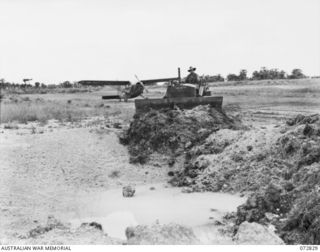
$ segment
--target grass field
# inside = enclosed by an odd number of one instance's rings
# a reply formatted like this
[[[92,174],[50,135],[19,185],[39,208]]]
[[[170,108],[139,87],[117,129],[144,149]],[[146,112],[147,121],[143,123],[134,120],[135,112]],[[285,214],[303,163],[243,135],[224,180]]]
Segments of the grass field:
[[[287,118],[299,113],[309,114],[318,113],[320,112],[320,79],[302,79],[300,80],[282,80],[262,81],[238,82],[221,84],[219,85],[211,85],[211,90],[214,95],[220,95],[224,97],[224,106],[237,107],[246,112],[247,113],[252,113],[256,116],[270,118]]]
[[[1,123],[19,123],[36,122],[45,123],[49,120],[53,119],[62,122],[75,122],[95,116],[101,116],[108,117],[112,115],[117,115],[121,114],[122,118],[126,119],[127,111],[132,111],[123,109],[123,104],[117,101],[105,102],[97,94],[83,93],[64,94],[58,93],[60,94],[49,94],[7,95],[3,100],[1,104]]]

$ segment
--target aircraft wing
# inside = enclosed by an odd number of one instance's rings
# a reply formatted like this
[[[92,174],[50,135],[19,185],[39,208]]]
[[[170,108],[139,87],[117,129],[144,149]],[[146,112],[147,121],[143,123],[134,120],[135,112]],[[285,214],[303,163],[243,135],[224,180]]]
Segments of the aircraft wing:
[[[132,84],[130,82],[130,81],[118,81],[102,80],[82,80],[78,82],[79,84],[87,86],[123,86]]]
[[[150,85],[160,82],[167,82],[177,80],[178,82],[179,78],[177,77],[173,77],[175,78],[167,78],[157,79],[141,80],[141,82],[145,85]]]
[[[132,84],[129,82],[131,81],[122,81],[100,80],[82,80],[78,82],[79,84],[89,86],[123,86]],[[179,80],[178,76],[173,78],[167,78],[155,79],[141,80],[141,82],[145,85],[151,85],[160,82],[167,82],[177,80]]]

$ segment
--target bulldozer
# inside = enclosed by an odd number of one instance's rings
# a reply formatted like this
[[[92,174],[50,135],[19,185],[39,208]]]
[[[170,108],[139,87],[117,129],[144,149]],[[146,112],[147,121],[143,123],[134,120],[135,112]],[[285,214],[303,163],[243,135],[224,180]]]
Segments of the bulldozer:
[[[223,102],[223,96],[212,96],[207,83],[203,78],[200,78],[200,82],[197,84],[183,83],[181,79],[180,68],[178,68],[178,76],[171,78],[140,80],[137,83],[133,84],[128,81],[105,81],[83,80],[78,82],[79,84],[87,86],[125,86],[118,95],[102,96],[102,99],[117,99],[127,101],[130,99],[135,98],[135,107],[137,113],[145,112],[151,109],[171,109],[175,108],[186,109],[190,109],[199,105],[209,105],[220,110]],[[167,86],[166,92],[163,98],[147,98],[143,96],[144,91],[148,92],[146,86],[153,85],[160,82],[165,82]],[[140,96],[143,98],[136,98]]]

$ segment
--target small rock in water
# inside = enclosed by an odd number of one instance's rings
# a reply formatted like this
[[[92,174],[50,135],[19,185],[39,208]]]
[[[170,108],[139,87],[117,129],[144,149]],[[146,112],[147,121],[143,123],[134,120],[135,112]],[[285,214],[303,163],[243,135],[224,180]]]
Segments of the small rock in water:
[[[155,187],[150,187],[150,190],[155,190]]]
[[[133,197],[135,193],[135,188],[132,186],[127,186],[123,187],[122,191],[123,197]]]

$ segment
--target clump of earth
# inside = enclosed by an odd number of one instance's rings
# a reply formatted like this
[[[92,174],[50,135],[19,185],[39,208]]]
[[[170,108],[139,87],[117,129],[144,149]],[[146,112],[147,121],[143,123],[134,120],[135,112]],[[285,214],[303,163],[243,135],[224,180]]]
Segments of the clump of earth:
[[[198,106],[191,110],[152,110],[146,113],[135,114],[134,119],[131,123],[129,129],[124,132],[120,137],[120,143],[128,145],[131,163],[144,163],[148,161],[151,153],[156,152],[168,155],[173,158],[182,154],[185,150],[189,149],[198,144],[203,142],[209,135],[221,129],[235,129],[240,127],[240,122],[227,116],[222,110],[217,110],[208,106]]]

